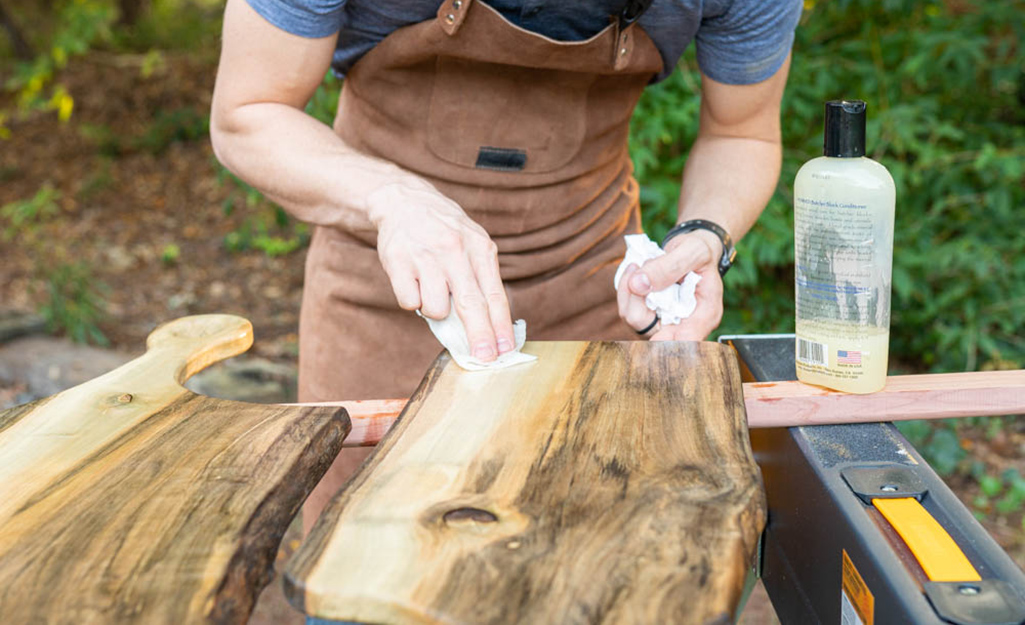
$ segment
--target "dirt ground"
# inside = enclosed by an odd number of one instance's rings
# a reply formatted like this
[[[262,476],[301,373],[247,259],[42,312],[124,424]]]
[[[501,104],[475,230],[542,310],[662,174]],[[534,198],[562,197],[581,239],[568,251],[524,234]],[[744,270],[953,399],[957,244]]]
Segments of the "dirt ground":
[[[62,263],[84,263],[94,281],[105,285],[106,316],[98,325],[115,348],[138,351],[148,333],[159,323],[183,315],[207,312],[241,313],[254,323],[257,340],[254,353],[271,358],[294,358],[304,259],[303,250],[275,258],[258,251],[229,252],[224,239],[256,215],[233,184],[219,177],[209,140],[175,141],[174,136],[202,131],[214,78],[214,67],[185,56],[167,56],[160,69],[145,78],[138,66],[98,53],[75,62],[65,73],[76,108],[71,122],[60,124],[51,112],[11,123],[12,137],[0,143],[0,206],[32,197],[47,184],[59,193],[56,214],[48,215],[0,240],[0,308],[33,310],[47,301],[47,274]],[[226,215],[225,202],[234,202],[233,212]]]
[[[214,74],[212,61],[168,54],[153,73],[144,72],[142,60],[96,53],[73,62],[64,75],[76,106],[70,123],[59,123],[52,112],[10,122],[12,138],[0,142],[0,206],[34,197],[45,184],[56,190],[55,210],[0,236],[0,309],[37,310],[47,302],[47,275],[61,263],[84,263],[93,282],[104,284],[105,317],[97,324],[114,349],[138,354],[148,333],[159,323],[187,314],[218,312],[242,314],[254,323],[256,340],[252,353],[274,361],[294,363],[297,352],[297,329],[305,254],[302,249],[274,258],[259,250],[230,251],[224,240],[264,209],[247,207],[238,188],[220,177],[207,137],[194,138],[208,111]],[[1025,472],[1025,428],[1018,424],[990,437],[980,428],[963,432],[962,446],[994,476],[1012,467]],[[948,481],[964,502],[984,516],[983,524],[1020,565],[1025,567],[1025,532],[1021,510],[1002,512],[990,506],[975,507],[980,486],[968,475],[956,475]],[[253,622],[274,623],[294,619],[274,582]],[[754,599],[744,622],[752,625],[774,621],[764,599]],[[299,543],[295,527],[283,542],[278,563],[283,563]],[[9,400],[24,388],[0,384],[0,398]],[[0,221],[1,234],[11,224]]]

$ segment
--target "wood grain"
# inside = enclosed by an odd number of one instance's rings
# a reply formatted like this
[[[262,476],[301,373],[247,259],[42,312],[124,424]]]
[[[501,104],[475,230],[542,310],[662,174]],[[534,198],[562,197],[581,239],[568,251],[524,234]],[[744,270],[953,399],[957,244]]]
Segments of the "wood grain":
[[[854,395],[793,381],[743,384],[749,429],[759,428],[965,417],[978,417],[1025,414],[1025,370],[891,376],[883,390],[870,395]],[[346,408],[353,424],[352,432],[343,444],[347,447],[376,446],[391,427],[408,400],[402,399],[329,402],[291,405],[337,406]]]
[[[422,385],[375,453],[330,505],[286,571],[286,595],[299,608],[316,617],[374,623],[702,623],[731,618],[764,521],[764,496],[748,440],[738,368],[729,348],[709,343],[608,343],[552,342],[527,344],[524,351],[540,356],[538,361],[498,371],[464,372],[444,355],[430,369]]]
[[[253,338],[249,321],[225,314],[183,318],[158,328],[147,340],[147,354],[101,377],[39,402],[0,412],[0,609],[4,623],[243,623],[260,589],[267,583],[278,542],[298,507],[337,454],[350,423],[343,409],[327,407],[293,407],[246,404],[198,396],[181,387],[181,382],[207,365],[247,350]]]

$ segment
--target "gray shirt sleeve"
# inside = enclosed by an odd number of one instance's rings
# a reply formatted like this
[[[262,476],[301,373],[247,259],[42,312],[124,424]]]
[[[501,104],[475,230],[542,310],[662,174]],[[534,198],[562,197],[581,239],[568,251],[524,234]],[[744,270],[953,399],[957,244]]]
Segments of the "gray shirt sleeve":
[[[733,0],[718,11],[703,17],[695,37],[698,64],[702,71],[715,81],[733,85],[752,84],[768,79],[781,67],[792,47],[795,29],[800,18],[803,5],[802,0]]]
[[[346,0],[247,0],[248,4],[259,14],[274,26],[292,34],[308,38],[322,38],[338,32],[341,26]]]

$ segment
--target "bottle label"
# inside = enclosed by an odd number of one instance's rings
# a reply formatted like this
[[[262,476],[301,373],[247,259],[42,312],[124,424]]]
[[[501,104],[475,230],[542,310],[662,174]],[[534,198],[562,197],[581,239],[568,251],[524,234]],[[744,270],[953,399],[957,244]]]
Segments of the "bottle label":
[[[816,342],[798,337],[797,342],[798,351],[796,355],[798,362],[810,365],[827,366],[829,365],[827,357],[828,351],[828,344]]]
[[[867,364],[880,362],[884,376],[888,342],[890,279],[890,258],[878,248],[890,235],[874,219],[874,211],[866,204],[851,200],[795,195],[795,207],[796,357],[798,372],[834,381],[859,381],[867,374]]]
[[[797,197],[795,201],[795,240],[798,319],[831,319],[866,325],[882,325],[879,315],[879,290],[872,288],[873,272],[875,268],[873,226],[872,215],[865,204],[826,201]]]

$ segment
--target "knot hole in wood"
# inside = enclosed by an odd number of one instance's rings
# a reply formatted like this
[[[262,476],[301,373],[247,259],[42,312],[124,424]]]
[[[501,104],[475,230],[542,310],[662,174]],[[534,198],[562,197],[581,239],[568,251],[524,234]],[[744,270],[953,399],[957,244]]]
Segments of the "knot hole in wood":
[[[479,508],[469,507],[461,507],[446,512],[442,517],[445,523],[450,525],[470,523],[480,524],[487,523],[494,523],[498,521],[498,517],[493,513]]]

